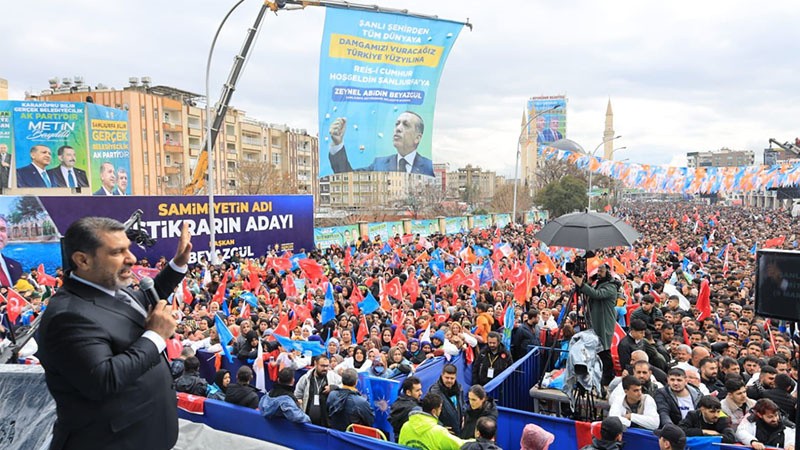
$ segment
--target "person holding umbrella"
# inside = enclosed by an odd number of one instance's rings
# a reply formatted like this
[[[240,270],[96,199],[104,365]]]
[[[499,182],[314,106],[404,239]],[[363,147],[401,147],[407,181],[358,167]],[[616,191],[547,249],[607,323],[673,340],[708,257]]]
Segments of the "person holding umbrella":
[[[615,308],[619,289],[619,282],[612,277],[608,264],[603,264],[598,267],[597,274],[584,283],[584,275],[572,274],[572,278],[579,292],[587,298],[587,315],[591,326],[594,330],[603,346],[604,350],[598,354],[603,364],[602,386],[607,386],[614,379],[613,364],[610,350],[615,328],[617,313]]]

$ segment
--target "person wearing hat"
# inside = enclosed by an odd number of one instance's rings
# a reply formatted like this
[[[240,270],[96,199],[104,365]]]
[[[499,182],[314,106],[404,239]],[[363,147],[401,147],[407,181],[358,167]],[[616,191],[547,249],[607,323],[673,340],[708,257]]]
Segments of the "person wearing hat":
[[[684,430],[686,436],[722,436],[722,443],[735,443],[736,441],[730,418],[721,413],[721,403],[718,398],[710,395],[706,395],[701,397],[698,403],[698,409],[688,412],[685,418],[679,423],[679,427]]]
[[[619,417],[607,417],[601,422],[600,439],[593,437],[592,440],[592,444],[583,447],[581,450],[621,450],[623,446],[622,435],[625,428]]]
[[[597,274],[584,283],[584,276],[571,275],[577,288],[587,299],[587,316],[590,326],[596,333],[604,349],[598,355],[602,363],[603,368],[602,383],[606,387],[614,377],[613,366],[613,360],[611,356],[611,343],[617,323],[616,301],[619,289],[619,282],[613,278],[607,264],[603,264],[598,267]]]
[[[682,429],[676,425],[672,424],[666,424],[660,429],[654,431],[654,433],[658,438],[659,450],[684,450],[686,443],[686,435]]]

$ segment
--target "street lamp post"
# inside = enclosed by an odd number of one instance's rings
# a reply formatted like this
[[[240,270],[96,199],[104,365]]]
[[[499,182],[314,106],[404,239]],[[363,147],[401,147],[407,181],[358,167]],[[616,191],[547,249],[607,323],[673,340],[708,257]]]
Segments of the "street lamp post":
[[[589,169],[589,177],[587,189],[588,206],[587,210],[592,211],[591,207],[592,199],[591,195],[592,183],[592,179],[593,173],[591,169]],[[622,137],[618,135],[611,138],[604,139],[602,142],[597,145],[590,155],[591,158],[594,158],[596,153],[602,145],[603,145],[607,142],[615,140]]]
[[[517,199],[518,181],[518,174],[521,151],[521,140],[526,127],[534,120],[538,117],[544,114],[559,108],[559,106],[555,106],[540,112],[531,117],[521,128],[520,134],[517,143],[517,149],[515,163],[514,181],[513,198],[513,205],[511,223],[516,224]]]

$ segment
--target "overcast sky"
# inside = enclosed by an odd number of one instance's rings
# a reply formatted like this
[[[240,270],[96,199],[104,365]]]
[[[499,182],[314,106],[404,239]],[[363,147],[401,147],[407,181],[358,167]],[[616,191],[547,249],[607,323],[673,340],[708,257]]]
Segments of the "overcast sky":
[[[662,2],[567,0],[561,1],[377,0],[377,4],[474,23],[474,31],[463,30],[451,53],[441,79],[435,116],[433,143],[434,161],[461,167],[467,162],[511,176],[522,112],[529,96],[564,94],[568,96],[568,136],[590,150],[602,141],[607,100],[612,100],[616,133],[623,136],[615,146],[627,146],[616,158],[649,164],[683,164],[687,151],[727,148],[761,151],[771,137],[783,142],[800,136],[800,40],[797,36],[800,3],[794,0],[759,2],[703,0]],[[122,88],[130,76],[152,76],[153,82],[203,94],[206,57],[214,31],[234,0],[45,1],[29,0],[8,2],[0,19],[3,36],[0,48],[0,77],[9,80],[11,99],[22,99],[26,90],[37,92],[47,87],[48,77],[82,75],[91,86],[99,83]],[[267,16],[232,103],[256,119],[317,131],[317,86],[320,43],[325,9],[311,6],[304,11],[285,11]],[[212,66],[211,97],[215,100],[260,6],[260,1],[247,0],[228,21],[219,40]]]

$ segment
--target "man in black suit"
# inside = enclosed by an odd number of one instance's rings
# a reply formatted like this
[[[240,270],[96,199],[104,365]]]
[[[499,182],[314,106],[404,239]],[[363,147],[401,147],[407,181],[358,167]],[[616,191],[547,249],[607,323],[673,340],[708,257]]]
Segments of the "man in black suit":
[[[5,189],[10,188],[9,184],[11,165],[11,156],[8,152],[8,144],[0,144],[0,188]]]
[[[22,274],[22,265],[17,261],[1,254],[0,255],[0,286],[13,287]],[[7,219],[0,214],[0,252],[4,249],[8,240],[8,228]]]
[[[57,404],[57,418],[50,450],[89,449],[171,449],[177,441],[178,426],[175,391],[171,388],[172,378],[164,352],[166,339],[172,337],[176,323],[165,300],[154,301],[143,292],[127,287],[133,281],[132,268],[137,258],[128,250],[131,244],[120,222],[109,218],[87,217],[74,222],[65,233],[63,249],[70,266],[63,285],[52,299],[42,317],[37,339],[39,346],[38,356],[45,370],[46,383]],[[184,223],[175,258],[155,277],[155,287],[159,298],[166,298],[184,278],[192,247],[187,223]]]
[[[58,148],[57,152],[57,156],[60,162],[60,165],[47,171],[55,186],[72,188],[77,187],[89,187],[89,183],[87,175],[85,171],[75,167],[76,159],[76,152],[72,147],[65,145]]]
[[[17,169],[17,186],[21,188],[25,187],[42,188],[46,188],[55,187],[47,172],[46,168],[50,163],[52,157],[50,148],[44,145],[34,145],[30,150],[30,154],[31,164]]]
[[[399,172],[422,174],[434,177],[432,161],[418,153],[418,146],[421,141],[424,131],[424,120],[417,114],[410,111],[405,111],[398,116],[395,123],[393,138],[393,144],[397,153],[387,156],[376,156],[370,165],[356,170],[360,171]],[[348,158],[343,142],[344,135],[346,130],[346,118],[340,117],[333,121],[329,130],[331,143],[329,154],[329,159],[333,173],[352,172],[353,170]]]

